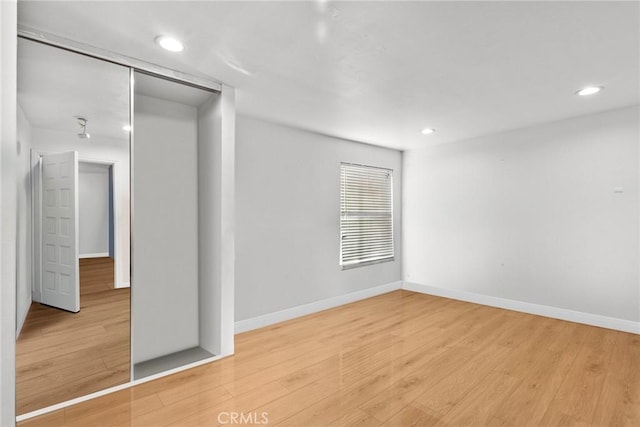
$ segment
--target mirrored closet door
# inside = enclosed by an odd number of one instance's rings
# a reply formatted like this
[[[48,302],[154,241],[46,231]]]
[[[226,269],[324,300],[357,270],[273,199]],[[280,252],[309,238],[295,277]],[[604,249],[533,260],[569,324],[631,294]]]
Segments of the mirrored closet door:
[[[233,88],[95,48],[81,47],[69,40],[51,44],[52,37],[25,32],[18,42],[18,134],[19,168],[18,255],[16,357],[16,398],[18,419],[26,419],[59,404],[124,384],[130,385],[233,354],[234,315],[233,310],[234,259],[233,207],[234,203],[235,109]]]
[[[29,40],[18,39],[18,99],[19,177],[18,248],[16,374],[16,402],[19,415],[128,382],[131,376],[130,345],[130,76],[129,68]]]

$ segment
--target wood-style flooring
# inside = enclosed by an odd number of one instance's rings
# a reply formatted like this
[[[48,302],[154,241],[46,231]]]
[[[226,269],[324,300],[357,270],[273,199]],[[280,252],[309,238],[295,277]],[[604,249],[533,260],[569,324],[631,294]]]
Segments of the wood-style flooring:
[[[243,420],[276,426],[398,426],[463,425],[554,426],[559,425],[640,426],[640,337],[636,335],[404,291],[394,292],[237,336],[235,356],[111,394],[23,422],[20,426],[203,426],[234,425]]]
[[[17,414],[25,413],[129,381],[130,373],[129,356],[130,338],[130,300],[128,288],[113,289],[114,267],[112,258],[80,259],[80,312],[75,314],[36,303],[31,306],[16,346],[16,386]]]

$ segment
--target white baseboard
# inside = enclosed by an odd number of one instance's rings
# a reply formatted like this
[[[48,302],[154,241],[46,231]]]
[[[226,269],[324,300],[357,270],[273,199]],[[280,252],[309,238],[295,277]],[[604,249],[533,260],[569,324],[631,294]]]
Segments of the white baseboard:
[[[459,290],[442,288],[414,283],[408,282],[402,282],[402,289],[421,293],[469,302],[516,311],[584,324],[627,332],[631,333],[640,334],[640,322],[610,317],[589,313],[575,311],[561,308],[490,296]]]
[[[235,332],[236,334],[260,328],[324,310],[336,307],[375,296],[401,289],[402,282],[399,281],[374,287],[306,304],[267,314],[235,322]]]
[[[95,253],[81,254],[80,253],[79,258],[83,259],[86,258],[96,258],[109,257],[109,253],[108,252],[106,253]]]
[[[128,282],[116,283],[118,282],[114,283],[114,289],[126,288],[130,288],[130,282]]]

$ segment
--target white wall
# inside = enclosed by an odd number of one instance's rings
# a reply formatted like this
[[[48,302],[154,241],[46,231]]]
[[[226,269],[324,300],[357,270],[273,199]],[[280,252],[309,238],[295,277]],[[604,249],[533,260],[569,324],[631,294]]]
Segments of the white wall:
[[[234,304],[235,264],[235,213],[235,92],[233,88],[222,84],[221,94],[209,94],[209,99],[198,106],[198,198],[199,312],[199,343],[201,347],[213,354],[226,356],[234,353]]]
[[[132,315],[132,363],[137,363],[193,347],[198,346],[198,224],[197,111],[194,107],[137,94],[134,103],[134,157],[135,161],[134,188],[133,258]]]
[[[455,143],[406,152],[404,158],[404,235],[403,280],[419,284],[521,301],[632,321],[640,321],[639,256],[639,111],[637,106],[543,125]],[[624,193],[614,193],[615,187],[624,187]]]
[[[219,136],[221,113],[220,95],[216,94],[209,100],[198,107],[198,151],[197,155],[198,163],[198,183],[208,182],[214,185],[198,185],[198,249],[199,289],[198,300],[199,322],[199,345],[206,350],[213,354],[220,354],[220,330],[214,326],[220,324],[220,308],[221,270],[221,235],[219,227],[221,209],[220,168],[212,166],[221,163],[221,145]]]
[[[400,280],[401,191],[402,187],[401,152],[289,128],[245,117],[239,116],[237,120],[236,143],[236,321],[247,319],[381,285],[392,283]],[[352,162],[394,169],[394,216],[396,260],[343,271],[339,265],[339,171],[341,161]]]
[[[82,140],[66,132],[37,128],[33,127],[32,132],[32,143],[35,151],[48,153],[53,152],[78,151],[80,160],[90,160],[116,163],[114,167],[116,200],[116,221],[118,225],[116,231],[117,235],[115,252],[116,274],[116,287],[129,286],[130,278],[130,211],[129,150],[129,144],[127,139],[118,139],[102,137],[93,134],[90,140]]]
[[[109,165],[80,162],[79,167],[79,247],[80,257],[90,255],[109,254]]]
[[[31,126],[22,110],[18,105],[17,110],[17,138],[18,142],[16,171],[17,185],[17,200],[16,223],[17,227],[16,256],[16,293],[17,334],[19,334],[31,304],[32,266],[31,253],[32,249],[31,202],[31,176],[30,172],[31,166],[30,152],[31,146]]]
[[[17,161],[16,138],[16,90],[17,6],[15,0],[0,1],[0,178],[0,330],[0,426],[10,426],[15,424],[15,372],[16,282],[16,260],[15,256],[16,240],[16,165]]]

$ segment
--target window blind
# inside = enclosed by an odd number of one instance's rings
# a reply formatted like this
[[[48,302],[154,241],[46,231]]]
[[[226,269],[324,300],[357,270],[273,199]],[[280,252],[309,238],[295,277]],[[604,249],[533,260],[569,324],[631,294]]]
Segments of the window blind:
[[[392,170],[383,168],[345,163],[341,163],[341,175],[340,230],[341,234],[340,257],[340,265],[344,268],[379,261],[393,259],[394,255],[393,236],[393,217]]]

